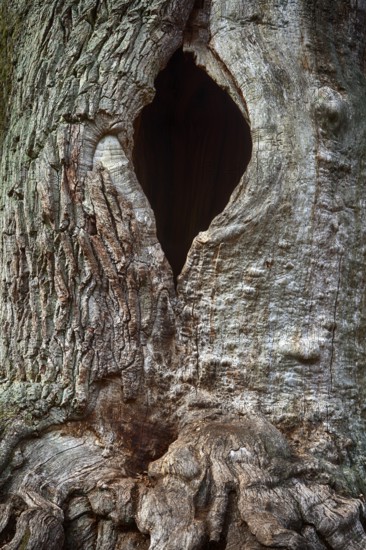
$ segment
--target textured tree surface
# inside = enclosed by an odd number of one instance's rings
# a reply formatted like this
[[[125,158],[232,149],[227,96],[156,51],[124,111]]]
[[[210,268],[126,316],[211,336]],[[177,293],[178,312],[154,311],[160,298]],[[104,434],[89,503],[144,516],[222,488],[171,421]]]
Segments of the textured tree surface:
[[[0,547],[9,550],[95,549],[99,550],[300,549],[364,550],[366,546],[365,468],[366,252],[366,99],[365,0],[132,0],[0,0],[1,253],[0,440]],[[177,282],[157,236],[155,215],[141,186],[150,151],[133,147],[141,130],[142,110],[154,100],[156,78],[179,48],[230,97],[251,128],[252,158],[225,207],[194,239]],[[187,146],[188,154],[178,165],[181,171],[192,162],[190,179],[202,155]],[[195,188],[181,176],[176,209]],[[214,202],[215,187],[207,180],[200,196]],[[157,203],[171,208],[164,190]],[[207,139],[213,137],[216,124],[211,124]],[[178,134],[174,149],[180,151]]]

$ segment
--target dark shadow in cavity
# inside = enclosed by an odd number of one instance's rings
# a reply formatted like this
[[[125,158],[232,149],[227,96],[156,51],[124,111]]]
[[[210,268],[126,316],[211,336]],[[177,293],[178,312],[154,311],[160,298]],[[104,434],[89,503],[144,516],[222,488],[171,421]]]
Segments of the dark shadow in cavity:
[[[226,92],[222,89],[201,69],[195,65],[193,55],[179,49],[173,56],[166,67],[155,80],[156,95],[152,103],[146,106],[135,121],[135,126],[133,159],[137,177],[155,213],[158,238],[169,261],[176,279],[182,268],[193,239],[199,231],[206,230],[212,219],[224,209],[234,188],[238,183],[250,159],[252,147],[250,130],[238,107]]]

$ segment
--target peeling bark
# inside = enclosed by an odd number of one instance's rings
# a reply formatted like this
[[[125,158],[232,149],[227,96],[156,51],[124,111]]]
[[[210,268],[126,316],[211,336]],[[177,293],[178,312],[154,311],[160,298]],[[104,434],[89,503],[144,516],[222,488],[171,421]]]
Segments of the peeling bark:
[[[187,0],[100,0],[30,2],[18,0],[1,6],[0,38],[7,48],[0,65],[0,74],[9,78],[1,93],[8,112],[0,111],[2,141],[0,209],[1,245],[0,440],[0,547],[7,549],[112,549],[188,550],[221,548],[257,550],[261,548],[360,550],[366,548],[364,496],[365,410],[365,218],[365,7],[362,1],[342,2]],[[250,127],[253,147],[251,161],[225,207],[193,241],[177,283],[157,237],[154,213],[138,180],[134,157],[135,121],[154,96],[156,78],[179,48],[193,55],[196,65],[229,95]]]

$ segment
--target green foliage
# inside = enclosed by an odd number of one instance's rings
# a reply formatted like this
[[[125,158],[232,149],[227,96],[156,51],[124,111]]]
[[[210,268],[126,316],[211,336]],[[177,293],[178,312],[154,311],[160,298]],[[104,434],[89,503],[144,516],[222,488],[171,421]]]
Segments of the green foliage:
[[[0,0],[0,144],[2,143],[9,113],[9,100],[11,92],[14,61],[14,46],[19,35],[20,23],[11,7],[11,0]]]

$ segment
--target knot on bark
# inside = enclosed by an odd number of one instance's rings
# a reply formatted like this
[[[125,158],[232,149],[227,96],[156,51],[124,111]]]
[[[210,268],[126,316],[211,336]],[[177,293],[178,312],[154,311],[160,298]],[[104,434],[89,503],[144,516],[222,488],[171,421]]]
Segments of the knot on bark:
[[[320,135],[325,138],[334,139],[338,139],[345,128],[347,124],[348,113],[347,112],[347,103],[340,93],[326,86],[319,89],[318,95],[314,107],[314,118],[319,128]]]

